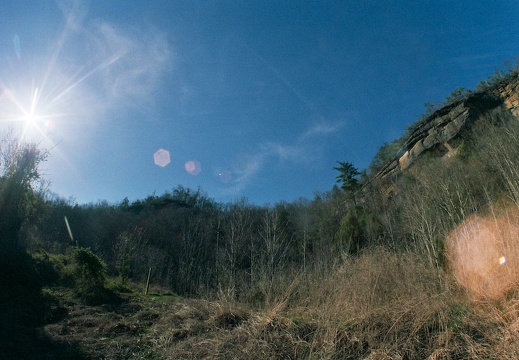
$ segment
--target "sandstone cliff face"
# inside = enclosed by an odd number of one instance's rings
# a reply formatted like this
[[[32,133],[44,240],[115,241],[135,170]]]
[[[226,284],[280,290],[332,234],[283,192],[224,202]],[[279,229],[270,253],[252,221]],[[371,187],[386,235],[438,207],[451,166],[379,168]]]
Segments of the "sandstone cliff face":
[[[420,155],[429,150],[440,148],[449,155],[455,151],[449,143],[465,128],[469,126],[475,121],[497,109],[508,112],[519,119],[519,73],[485,92],[472,94],[465,100],[443,107],[416,125],[404,145],[404,154],[386,164],[374,178],[386,179],[398,174],[410,166]]]
[[[497,87],[493,92],[498,95],[502,100],[505,107],[513,113],[515,117],[519,118],[519,73],[513,78],[512,78],[510,82],[501,85]]]

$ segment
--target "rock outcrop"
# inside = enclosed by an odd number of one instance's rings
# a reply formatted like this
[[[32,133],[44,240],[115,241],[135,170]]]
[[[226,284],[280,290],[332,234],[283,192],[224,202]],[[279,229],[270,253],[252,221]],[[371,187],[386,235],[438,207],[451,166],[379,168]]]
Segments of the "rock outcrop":
[[[448,143],[459,135],[462,130],[468,127],[477,120],[498,109],[508,112],[519,119],[519,73],[517,73],[484,92],[473,93],[464,100],[454,103],[439,109],[423,120],[417,123],[404,144],[404,153],[386,164],[375,177],[383,179],[391,178],[406,169],[419,157],[425,152],[430,150],[439,149],[447,154],[451,153],[456,150]]]

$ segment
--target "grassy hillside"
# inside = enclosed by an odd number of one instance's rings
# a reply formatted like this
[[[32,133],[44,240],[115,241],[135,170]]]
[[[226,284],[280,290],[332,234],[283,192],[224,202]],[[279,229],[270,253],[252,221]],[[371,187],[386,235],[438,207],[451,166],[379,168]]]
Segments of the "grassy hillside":
[[[412,149],[404,146],[419,141],[403,139],[382,147],[369,173],[360,174],[351,163],[340,162],[338,179],[341,185],[310,199],[259,207],[244,200],[219,205],[202,192],[178,187],[165,194],[131,202],[80,205],[47,195],[39,186],[38,166],[46,157],[35,146],[13,147],[13,135],[4,137],[0,151],[3,161],[0,175],[0,223],[6,225],[0,229],[1,317],[0,354],[6,358],[209,359],[285,358],[296,359],[514,359],[519,357],[518,305],[519,261],[519,123],[510,107],[515,103],[496,103],[490,108],[473,103],[481,96],[465,101],[471,92],[459,91],[457,97],[419,122],[408,135],[414,139],[437,139],[430,125],[442,116],[472,104],[478,108],[469,125],[458,129],[447,145],[423,147],[410,165],[381,175],[380,169]],[[142,294],[150,267],[152,288],[149,295]],[[518,73],[495,80],[501,88]],[[492,83],[485,90],[495,91]]]
[[[43,334],[55,344],[73,344],[77,347],[73,354],[82,358],[133,359],[246,359],[250,358],[327,359],[459,359],[463,358],[514,359],[519,353],[519,343],[517,335],[517,301],[515,292],[497,302],[473,299],[446,278],[441,280],[417,257],[410,254],[397,255],[381,247],[355,258],[349,258],[324,278],[297,278],[286,290],[284,296],[267,307],[260,309],[244,304],[215,299],[194,299],[182,298],[154,287],[148,296],[142,295],[142,289],[134,288],[136,292],[120,294],[122,301],[94,306],[68,299],[63,289],[44,290],[48,295],[59,299],[62,316],[42,328]]]

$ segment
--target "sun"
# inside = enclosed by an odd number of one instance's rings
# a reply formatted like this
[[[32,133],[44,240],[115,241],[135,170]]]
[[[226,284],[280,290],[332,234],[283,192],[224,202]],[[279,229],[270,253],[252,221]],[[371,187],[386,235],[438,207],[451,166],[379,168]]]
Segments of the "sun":
[[[48,125],[52,119],[51,115],[46,113],[43,99],[40,98],[40,93],[37,87],[23,89],[23,85],[16,88],[8,87],[0,83],[0,122],[2,126],[12,126],[20,130],[21,139],[33,141],[47,138],[49,131]]]
[[[22,105],[20,101],[16,101],[19,112],[18,120],[23,124],[23,132],[26,134],[37,132],[41,133],[42,127],[42,120],[43,116],[38,112],[40,100],[38,88],[34,88],[28,98],[26,103]]]
[[[34,135],[39,136],[43,135],[45,137],[42,126],[41,117],[37,113],[33,112],[28,113],[23,115],[20,119],[23,125],[23,134],[30,137]]]
[[[38,117],[37,114],[32,113],[29,113],[22,119],[29,125],[37,124],[36,123]]]
[[[25,114],[21,117],[21,121],[23,121],[27,127],[37,126],[38,125],[38,121],[40,117],[38,114],[33,111],[32,111]]]

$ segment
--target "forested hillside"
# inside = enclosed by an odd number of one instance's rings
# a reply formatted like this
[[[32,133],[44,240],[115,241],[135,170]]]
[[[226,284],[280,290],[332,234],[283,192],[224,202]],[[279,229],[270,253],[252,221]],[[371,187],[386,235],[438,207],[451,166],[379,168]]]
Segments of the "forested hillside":
[[[14,134],[6,134],[1,142],[0,215],[0,267],[3,291],[0,299],[4,311],[2,337],[13,340],[13,335],[35,339],[35,348],[59,354],[80,354],[86,358],[95,354],[89,346],[66,337],[72,332],[66,309],[61,315],[55,311],[72,304],[124,306],[128,298],[119,293],[144,286],[150,268],[153,291],[175,294],[175,305],[153,308],[153,314],[134,336],[143,342],[129,354],[110,348],[112,358],[198,358],[246,358],[255,355],[268,358],[516,358],[519,354],[517,306],[519,274],[519,220],[519,129],[518,72],[514,69],[484,81],[476,91],[457,90],[442,104],[428,108],[428,112],[399,139],[382,146],[369,168],[361,172],[346,160],[336,164],[337,185],[313,198],[262,206],[240,199],[228,204],[217,203],[202,191],[179,186],[166,193],[135,201],[126,199],[116,204],[102,202],[83,205],[54,196],[40,184],[39,165],[47,155],[32,145],[19,145]],[[204,299],[214,305],[198,303],[203,324],[195,331],[179,313],[166,315],[182,299]],[[26,355],[32,352],[18,349],[20,341],[4,341],[5,353]],[[171,315],[172,327],[184,333],[170,336],[166,342],[160,337],[172,330],[159,324]],[[52,349],[56,341],[66,341],[68,353]],[[244,346],[241,350],[232,337],[240,337]],[[49,325],[61,321],[61,333]],[[129,318],[123,318],[124,326],[130,327]]]

